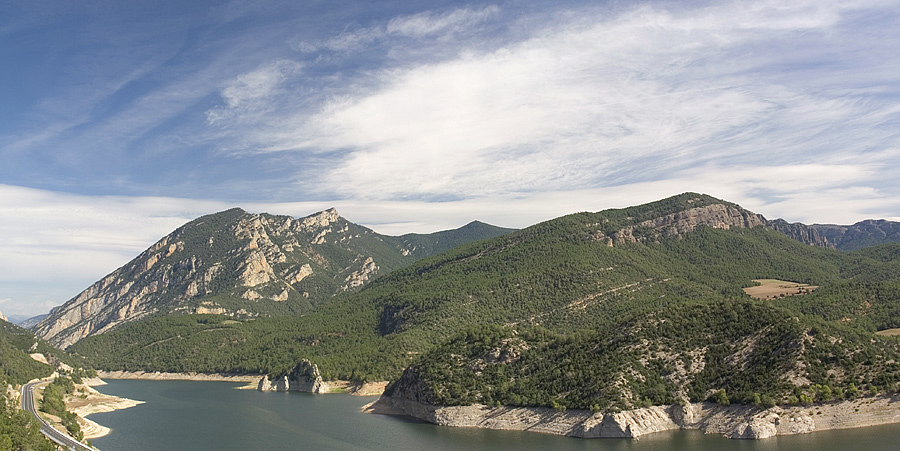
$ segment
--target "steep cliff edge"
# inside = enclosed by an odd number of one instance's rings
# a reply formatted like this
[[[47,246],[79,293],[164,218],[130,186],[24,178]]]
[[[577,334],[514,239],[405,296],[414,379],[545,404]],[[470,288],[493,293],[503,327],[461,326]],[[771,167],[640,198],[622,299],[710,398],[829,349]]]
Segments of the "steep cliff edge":
[[[663,237],[679,236],[692,231],[701,225],[722,229],[765,226],[803,243],[819,247],[849,251],[890,242],[900,242],[900,222],[881,220],[867,220],[858,222],[852,225],[843,225],[790,223],[783,219],[767,220],[764,216],[746,210],[736,205],[700,194],[687,193],[665,200],[677,202],[680,210],[650,218],[627,217],[629,224],[614,230],[602,227],[594,233],[594,238],[605,242],[611,246],[632,242],[656,241]]]
[[[781,219],[767,221],[767,226],[786,235],[791,238],[804,243],[820,247],[835,249],[835,245],[815,227],[800,223],[789,223]]]
[[[700,226],[706,226],[718,229],[743,228],[749,228],[766,225],[766,219],[761,215],[753,213],[736,206],[724,203],[713,203],[688,208],[635,223],[610,233],[599,229],[594,232],[593,238],[600,241],[604,241],[610,246],[639,241],[653,241],[663,238],[681,236],[694,230]],[[698,197],[692,202],[701,203],[705,198]]]

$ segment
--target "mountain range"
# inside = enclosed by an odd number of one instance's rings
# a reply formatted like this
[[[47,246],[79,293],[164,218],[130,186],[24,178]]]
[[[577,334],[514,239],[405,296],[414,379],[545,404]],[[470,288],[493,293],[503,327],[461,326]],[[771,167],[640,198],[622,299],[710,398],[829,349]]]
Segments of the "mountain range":
[[[371,279],[359,289],[343,291],[298,314],[248,316],[195,314],[149,316],[82,339],[69,348],[101,369],[286,374],[303,358],[319,366],[324,379],[393,380],[391,395],[441,404],[492,403],[614,409],[705,398],[723,392],[734,401],[787,403],[839,393],[877,393],[895,388],[900,378],[898,340],[874,332],[900,327],[900,244],[889,243],[848,252],[825,246],[811,246],[790,237],[760,215],[710,196],[688,193],[648,204],[594,213],[576,213],[485,240],[469,242]],[[752,298],[743,290],[763,279],[780,279],[787,287],[802,283],[819,288],[772,298]]]
[[[476,221],[458,229],[428,234],[409,234],[396,237],[382,235],[344,219],[333,209],[302,218],[248,213],[240,209],[233,209],[195,219],[164,237],[133,260],[97,282],[44,318],[29,319],[24,325],[58,346],[67,347],[81,339],[148,316],[176,313],[223,314],[242,318],[299,314],[338,294],[360,288],[373,278],[412,263],[419,259],[444,252],[467,242],[495,237],[513,230],[493,226]],[[821,247],[852,250],[885,242],[900,241],[900,222],[867,220],[848,226],[789,223],[780,219],[772,220],[753,214],[754,219],[742,226],[764,225],[803,243]],[[622,230],[605,237],[610,242],[628,240],[627,231]]]
[[[825,225],[815,224],[811,226],[816,231],[838,250],[850,251],[889,242],[900,242],[900,223],[892,221],[871,219],[858,222],[850,226],[834,225]]]
[[[161,239],[131,261],[94,284],[55,310],[34,327],[36,333],[58,346],[65,348],[81,339],[142,318],[173,313],[222,314],[242,318],[299,314],[338,294],[356,290],[375,277],[468,241],[490,238],[512,231],[476,221],[457,229],[428,234],[409,234],[396,237],[379,234],[365,227],[349,222],[332,209],[303,218],[249,213],[236,208],[193,220]]]

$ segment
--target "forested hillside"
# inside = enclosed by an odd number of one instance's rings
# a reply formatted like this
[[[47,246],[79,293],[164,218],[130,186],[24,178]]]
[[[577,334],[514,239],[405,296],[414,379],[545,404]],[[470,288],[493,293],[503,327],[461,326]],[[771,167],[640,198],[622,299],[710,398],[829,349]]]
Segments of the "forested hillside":
[[[52,346],[37,337],[31,332],[5,321],[0,321],[0,381],[4,381],[10,384],[20,385],[33,379],[50,376],[55,368],[50,365],[39,362],[29,356],[29,354],[41,354],[52,362],[61,362],[73,367],[83,367],[83,362]]]
[[[612,411],[706,400],[764,405],[822,402],[896,390],[900,375],[900,342],[813,319],[799,317],[766,301],[738,300],[680,304],[635,317],[611,327],[565,334],[527,327],[486,327],[467,331],[422,357],[404,372],[403,376],[388,388],[386,394],[436,405],[464,405],[473,404],[556,407]]]
[[[50,362],[61,362],[73,367],[81,367],[80,359],[75,359],[36,337],[33,333],[5,321],[0,321],[0,396],[0,450],[27,450],[40,451],[57,449],[55,445],[43,436],[40,431],[40,424],[28,413],[19,409],[18,399],[11,395],[17,387],[33,379],[48,377],[54,372],[55,367],[35,360],[28,354],[41,354]]]
[[[530,393],[546,393],[536,397],[508,390],[490,393],[490,401],[543,405],[555,401],[574,406],[620,407],[661,402],[682,395],[697,399],[706,391],[723,389],[737,400],[752,399],[755,393],[784,401],[796,395],[787,382],[786,362],[799,358],[810,362],[806,372],[792,379],[804,386],[826,383],[834,389],[871,384],[877,391],[895,382],[895,369],[864,364],[895,353],[895,339],[874,337],[871,332],[891,326],[900,299],[893,288],[897,278],[896,250],[890,247],[866,249],[850,253],[808,246],[764,226],[760,216],[710,197],[688,194],[638,207],[565,216],[487,241],[463,245],[380,278],[361,291],[343,296],[301,317],[238,319],[221,316],[192,316],[155,318],[84,340],[72,348],[102,368],[132,370],[284,373],[304,357],[318,364],[327,379],[396,379],[410,363],[420,370],[439,368],[441,359],[450,355],[479,356],[479,349],[440,348],[450,337],[458,337],[447,346],[464,346],[471,341],[458,335],[494,331],[499,337],[543,331],[527,345],[534,359],[561,360],[560,345],[571,346],[572,358],[583,355],[582,383],[603,364],[647,377],[655,371],[665,374],[690,356],[692,368],[707,368],[678,383],[650,383],[582,399],[574,391],[589,391],[587,386],[565,385],[565,394],[540,382],[557,380],[554,370],[528,382]],[[816,284],[821,287],[811,294],[770,301],[753,301],[741,290],[764,277]],[[722,357],[739,351],[748,340],[765,344],[759,357],[771,356],[776,361],[757,363],[739,378],[731,377],[747,367],[717,364]],[[864,285],[873,291],[859,293],[862,308],[844,308],[841,314],[818,312],[819,305],[844,305],[845,292]],[[664,352],[675,360],[659,362],[636,351],[642,346],[682,347]],[[480,388],[465,395],[435,398],[443,402],[468,402],[479,399]],[[651,319],[681,326],[658,329],[638,325]],[[804,340],[815,330],[837,341]],[[465,374],[437,374],[449,381],[466,378]],[[801,354],[791,348],[799,343],[809,344]],[[458,391],[437,387],[435,394]],[[817,358],[824,358],[822,366],[811,364]],[[594,383],[605,380],[599,371]],[[710,331],[696,337],[692,331]]]
[[[427,234],[405,234],[391,239],[399,244],[403,252],[418,258],[422,258],[442,253],[456,247],[470,242],[492,238],[515,231],[515,229],[498,227],[478,221],[473,221],[460,228]]]

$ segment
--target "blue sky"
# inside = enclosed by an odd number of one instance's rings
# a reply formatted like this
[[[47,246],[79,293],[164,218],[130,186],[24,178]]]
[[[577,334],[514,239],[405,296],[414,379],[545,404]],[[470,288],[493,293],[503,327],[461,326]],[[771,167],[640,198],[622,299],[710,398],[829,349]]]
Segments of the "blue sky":
[[[0,311],[34,315],[62,303],[178,226],[199,215],[239,206],[251,211],[304,216],[335,205],[346,218],[389,234],[444,230],[476,219],[517,228],[571,212],[627,206],[693,190],[723,198],[770,217],[810,223],[851,223],[868,218],[900,219],[900,57],[900,8],[892,1],[539,2],[361,1],[151,2],[13,0],[0,3],[0,219]]]

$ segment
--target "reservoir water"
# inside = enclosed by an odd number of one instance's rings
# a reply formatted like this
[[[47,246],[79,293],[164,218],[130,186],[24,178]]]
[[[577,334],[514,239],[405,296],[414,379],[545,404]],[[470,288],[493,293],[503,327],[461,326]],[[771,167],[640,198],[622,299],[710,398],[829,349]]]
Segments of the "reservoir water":
[[[638,440],[620,439],[577,439],[535,433],[442,427],[394,416],[363,414],[359,409],[376,398],[345,395],[319,395],[235,390],[241,384],[217,382],[110,380],[108,385],[97,387],[103,393],[144,401],[141,405],[120,411],[90,415],[90,419],[113,429],[112,433],[92,442],[102,451],[187,450],[251,451],[256,450],[511,450],[558,450],[701,451],[724,450],[769,451],[773,450],[828,451],[848,450],[883,451],[900,449],[900,424],[781,437],[757,441],[730,440],[696,431],[672,431],[649,435]]]

